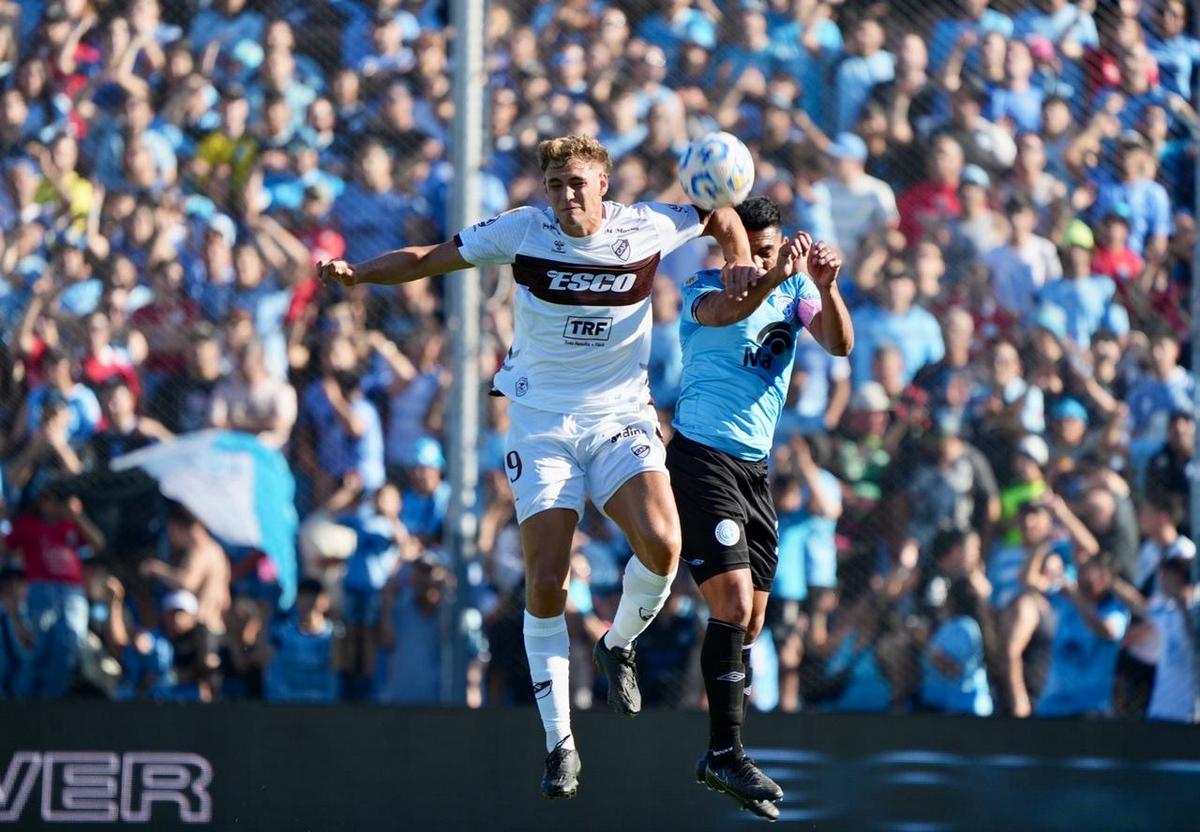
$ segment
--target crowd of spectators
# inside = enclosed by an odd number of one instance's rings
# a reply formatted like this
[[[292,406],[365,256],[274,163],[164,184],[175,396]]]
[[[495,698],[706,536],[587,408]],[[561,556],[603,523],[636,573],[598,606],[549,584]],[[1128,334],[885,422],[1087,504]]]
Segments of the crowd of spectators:
[[[718,127],[742,137],[756,154],[756,190],[782,205],[788,224],[839,246],[858,342],[848,361],[802,339],[771,468],[780,521],[780,565],[766,631],[753,650],[758,708],[1194,718],[1200,677],[1194,555],[1186,514],[1195,437],[1194,376],[1185,366],[1196,219],[1198,24],[1184,0],[929,1],[495,0],[488,4],[486,211],[545,203],[533,151],[539,139],[570,132],[598,135],[614,157],[611,199],[680,201],[674,161],[691,134]],[[440,282],[347,291],[317,285],[313,263],[447,238],[453,107],[446,3],[428,0],[0,0],[0,319],[0,451],[6,531],[0,580],[0,696],[426,702],[441,698],[445,639],[463,640],[469,705],[532,701],[521,641],[522,569],[513,505],[504,470],[505,400],[483,397],[478,563],[460,570],[440,545],[449,497],[443,450],[448,364]],[[183,504],[151,506],[137,535],[101,516],[108,462],[130,451],[208,427],[249,432],[288,457],[297,482],[302,580],[294,605],[281,610],[270,558],[217,540]],[[575,541],[569,603],[576,705],[592,699],[589,649],[613,612],[628,546],[609,520],[589,509]],[[700,705],[696,655],[705,612],[683,569],[668,606],[637,646],[643,690],[649,704]],[[655,286],[651,386],[667,432],[679,382],[678,285],[718,255],[701,240],[664,259]],[[489,378],[512,335],[511,277],[500,269],[486,274],[480,375]],[[446,614],[453,592],[467,599],[461,621]]]

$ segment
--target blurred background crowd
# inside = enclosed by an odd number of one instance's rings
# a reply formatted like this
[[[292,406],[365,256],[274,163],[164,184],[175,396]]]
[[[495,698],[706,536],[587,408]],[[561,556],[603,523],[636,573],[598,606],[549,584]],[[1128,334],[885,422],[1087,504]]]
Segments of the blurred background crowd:
[[[1187,301],[1195,266],[1198,24],[1184,0],[893,1],[491,0],[487,10],[489,99],[485,198],[490,211],[544,202],[533,151],[539,139],[571,132],[599,136],[615,159],[610,199],[680,201],[674,162],[690,136],[717,127],[745,139],[757,158],[756,190],[782,205],[787,225],[839,246],[858,342],[847,360],[802,339],[771,468],[780,520],[780,565],[766,630],[753,650],[758,708],[1194,719],[1198,688],[1196,582],[1187,513],[1196,424]],[[446,639],[467,643],[467,702],[473,706],[532,701],[521,637],[522,561],[503,455],[506,401],[483,397],[478,562],[463,570],[444,555],[447,354],[440,281],[346,291],[316,284],[316,259],[360,260],[392,248],[447,238],[452,110],[447,10],[439,0],[0,0],[0,318],[0,449],[5,537],[0,582],[0,697],[103,696],[126,699],[435,702],[444,696]],[[287,458],[295,484],[300,587],[285,598],[272,557],[218,539],[188,507],[134,487],[107,467],[121,455],[209,428],[250,433]],[[576,538],[570,592],[574,701],[585,708],[594,695],[589,653],[614,609],[628,546],[610,522],[590,509]],[[643,692],[653,705],[702,706],[696,663],[706,613],[684,569],[666,609],[637,645]],[[653,295],[652,391],[667,434],[680,376],[678,285],[718,255],[700,240],[664,259]],[[480,377],[490,378],[512,335],[511,275],[488,272]]]

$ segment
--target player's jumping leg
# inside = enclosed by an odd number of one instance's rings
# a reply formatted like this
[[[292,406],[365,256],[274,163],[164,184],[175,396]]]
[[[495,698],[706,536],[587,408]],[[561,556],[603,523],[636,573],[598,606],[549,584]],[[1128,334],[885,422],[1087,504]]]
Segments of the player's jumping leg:
[[[520,527],[526,572],[526,609],[523,632],[536,702],[546,734],[547,755],[542,786],[543,795],[548,798],[572,798],[577,790],[581,765],[570,727],[568,670],[569,662],[569,639],[564,615],[571,543],[578,517],[574,510],[554,508],[537,513],[523,522]]]
[[[730,795],[749,811],[771,820],[777,819],[780,811],[772,804],[784,796],[776,783],[760,771],[743,750],[741,732],[744,717],[749,663],[747,638],[754,639],[761,629],[767,593],[754,591],[750,569],[739,568],[711,576],[698,585],[710,609],[710,617],[701,651],[701,668],[709,704],[710,734],[709,750],[697,768],[698,778],[711,788]]]
[[[677,570],[680,547],[679,521],[667,474],[655,470],[635,475],[620,486],[604,506],[605,512],[617,522],[632,546],[635,556],[628,561],[623,578],[622,595],[610,630],[596,645],[594,656],[597,666],[608,678],[608,703],[617,712],[631,716],[641,712],[641,696],[637,681],[633,642],[650,624],[666,602]]]

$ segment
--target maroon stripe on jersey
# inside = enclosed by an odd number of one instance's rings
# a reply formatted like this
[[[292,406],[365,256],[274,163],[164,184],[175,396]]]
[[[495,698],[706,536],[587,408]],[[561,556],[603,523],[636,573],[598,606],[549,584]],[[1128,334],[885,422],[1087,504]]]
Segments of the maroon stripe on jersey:
[[[517,254],[512,267],[516,282],[530,289],[534,296],[553,304],[580,306],[618,306],[635,305],[649,297],[661,254],[655,254],[639,262],[611,266],[598,264],[570,264]]]

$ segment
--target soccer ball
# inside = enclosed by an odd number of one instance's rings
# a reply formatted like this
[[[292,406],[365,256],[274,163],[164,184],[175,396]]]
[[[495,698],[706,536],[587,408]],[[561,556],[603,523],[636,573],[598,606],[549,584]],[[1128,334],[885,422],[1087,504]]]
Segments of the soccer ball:
[[[711,132],[694,139],[683,153],[679,163],[679,180],[684,192],[692,203],[705,210],[728,206],[737,206],[748,197],[754,182],[754,167],[750,152],[743,142],[729,132]]]

